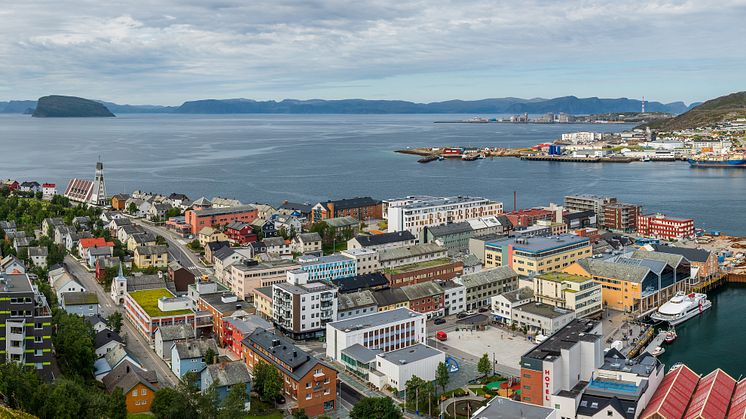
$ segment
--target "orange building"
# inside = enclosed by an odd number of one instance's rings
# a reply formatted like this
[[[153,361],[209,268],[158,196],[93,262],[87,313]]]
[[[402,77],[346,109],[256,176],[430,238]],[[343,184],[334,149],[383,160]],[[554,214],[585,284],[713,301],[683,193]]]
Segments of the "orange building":
[[[295,346],[292,340],[278,336],[261,328],[257,329],[242,341],[242,358],[251,372],[259,362],[264,362],[277,368],[282,378],[284,385],[284,395],[297,403],[297,409],[304,409],[306,414],[310,416],[317,416],[336,409],[336,396],[337,374],[336,370]]]
[[[355,198],[336,200],[317,204],[312,207],[311,217],[311,221],[315,222],[331,218],[336,218],[348,216],[361,220],[378,219],[383,218],[383,206],[382,201],[374,199],[370,197],[357,197]]]
[[[224,226],[235,221],[241,221],[250,223],[256,219],[258,215],[258,210],[253,205],[241,205],[232,207],[222,208],[190,209],[185,212],[185,223],[191,226],[191,234],[195,235],[201,230],[206,227],[211,227]]]
[[[124,394],[126,402],[126,408],[128,413],[141,413],[150,411],[153,399],[158,388],[157,374],[153,371],[145,371],[128,361],[124,361],[108,373],[103,379],[103,383],[109,393],[113,392],[117,388],[121,388]]]
[[[112,196],[111,201],[111,203],[112,209],[122,211],[126,210],[126,202],[128,198],[129,200],[129,196],[124,194],[119,194]]]

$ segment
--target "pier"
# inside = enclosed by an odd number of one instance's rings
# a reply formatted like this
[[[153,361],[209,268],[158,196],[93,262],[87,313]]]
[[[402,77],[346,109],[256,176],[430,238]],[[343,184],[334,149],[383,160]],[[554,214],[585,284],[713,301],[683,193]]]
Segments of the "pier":
[[[521,160],[538,161],[574,162],[589,163],[629,163],[637,160],[629,157],[579,157],[563,156],[543,155],[527,156],[520,156]]]

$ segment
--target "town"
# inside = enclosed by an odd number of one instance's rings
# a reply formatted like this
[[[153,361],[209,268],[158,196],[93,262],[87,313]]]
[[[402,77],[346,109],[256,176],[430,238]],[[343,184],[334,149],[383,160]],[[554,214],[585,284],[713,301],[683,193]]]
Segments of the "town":
[[[97,162],[93,179],[72,179],[62,192],[55,184],[7,179],[0,184],[0,292],[3,347],[0,386],[6,405],[43,417],[56,417],[64,411],[83,416],[91,409],[106,409],[108,418],[151,413],[158,417],[302,417],[597,418],[601,417],[650,418],[744,416],[746,379],[739,381],[718,369],[701,376],[685,365],[666,366],[657,358],[676,337],[674,325],[709,308],[705,292],[729,282],[746,282],[745,239],[696,228],[694,220],[681,214],[645,213],[643,203],[627,203],[608,196],[568,195],[561,204],[509,209],[489,198],[469,196],[350,197],[314,203],[247,204],[231,198],[136,192],[107,196],[103,162]],[[699,312],[672,313],[664,307],[696,298]],[[657,316],[673,327],[662,330],[649,322]]]

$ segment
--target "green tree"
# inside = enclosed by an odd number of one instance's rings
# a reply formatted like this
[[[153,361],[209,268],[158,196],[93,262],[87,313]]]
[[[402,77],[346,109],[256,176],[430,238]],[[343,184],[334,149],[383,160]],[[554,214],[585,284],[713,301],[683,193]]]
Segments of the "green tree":
[[[127,411],[126,400],[125,396],[121,388],[117,387],[111,394],[108,409],[108,418],[115,419],[126,419],[127,415]]]
[[[246,416],[245,406],[246,398],[246,386],[242,382],[231,387],[226,397],[223,401],[218,416],[219,419],[240,419]]]
[[[35,400],[37,396],[37,391],[41,386],[41,382],[38,375],[34,371],[22,367],[16,363],[4,363],[0,365],[0,394],[3,398],[3,402],[11,408],[31,412],[35,412]]]
[[[278,370],[274,367],[264,362],[261,362],[255,366],[253,381],[254,389],[259,393],[261,400],[267,402],[272,401],[273,403],[282,389],[283,383]]]
[[[364,398],[354,406],[350,413],[350,419],[400,419],[404,417],[401,411],[394,403],[392,399],[385,397],[377,397],[373,398]]]
[[[294,411],[292,415],[292,418],[295,419],[309,419],[308,415],[306,414],[304,409],[299,409],[295,411]]]
[[[181,209],[180,208],[172,207],[165,212],[164,218],[167,219],[174,217],[176,217],[182,215]]]
[[[73,381],[65,378],[57,380],[45,397],[43,406],[39,416],[46,418],[71,418],[86,417],[88,400],[89,396],[85,389]]]
[[[215,362],[216,355],[212,348],[208,348],[205,353],[205,363],[208,365],[214,364]]]
[[[133,202],[132,202],[128,205],[127,210],[127,212],[132,215],[133,214],[137,213],[138,209],[138,206]]]
[[[112,329],[114,332],[119,333],[121,329],[123,320],[122,314],[117,311],[108,316],[107,321],[109,325]]]
[[[167,419],[190,419],[199,417],[196,408],[181,392],[174,388],[168,387],[164,387],[156,392],[151,407],[151,411],[156,418]]]
[[[442,392],[445,392],[445,388],[449,381],[449,372],[447,367],[444,362],[439,362],[439,363],[436,369],[436,376],[435,380],[438,385],[442,388]]]
[[[157,235],[155,239],[156,246],[157,245],[169,246],[167,241],[163,236],[159,235]]]
[[[478,372],[479,372],[485,376],[491,374],[492,372],[492,367],[491,362],[487,353],[485,353],[480,359],[478,362],[477,368]]]
[[[60,366],[63,372],[68,376],[80,376],[86,378],[91,376],[95,359],[94,336],[92,327],[81,317],[73,314],[69,314],[61,310],[54,310],[53,321],[55,326],[55,330],[52,337],[52,342],[56,350]]]

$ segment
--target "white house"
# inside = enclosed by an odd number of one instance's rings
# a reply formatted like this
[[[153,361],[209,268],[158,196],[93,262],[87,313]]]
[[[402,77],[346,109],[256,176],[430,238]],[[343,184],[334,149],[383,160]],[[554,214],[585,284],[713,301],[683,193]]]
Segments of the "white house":
[[[388,385],[400,392],[405,391],[405,384],[415,375],[428,382],[435,379],[438,364],[445,361],[445,353],[423,344],[417,344],[407,347],[376,355],[375,368],[379,374],[369,374],[369,380],[378,388]]]
[[[460,313],[465,311],[466,303],[466,288],[463,284],[458,284],[452,281],[446,281],[439,284],[444,290],[444,299],[445,315],[451,315]]]

